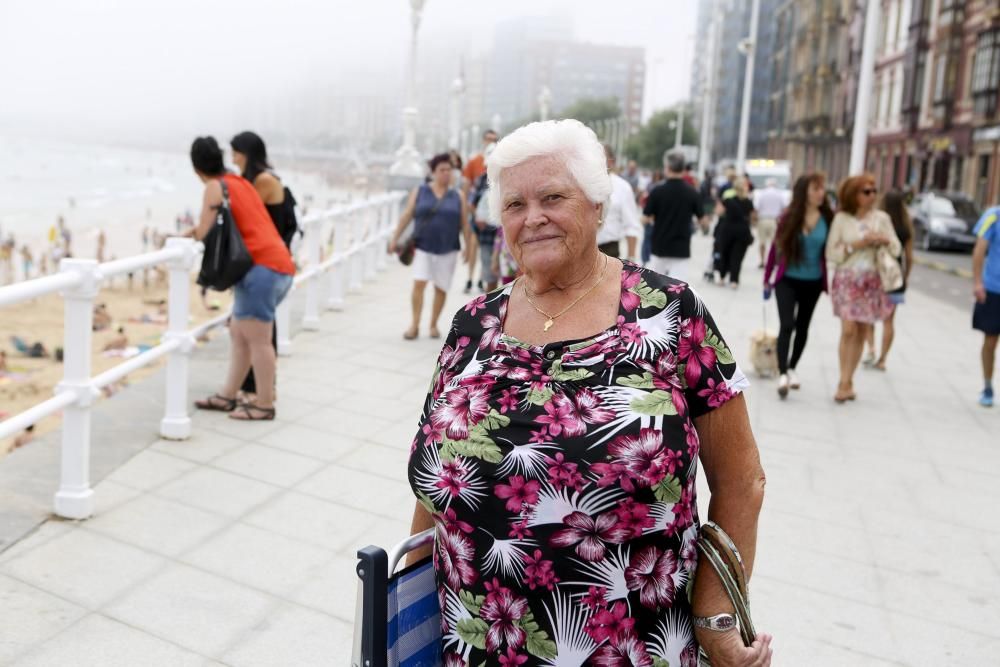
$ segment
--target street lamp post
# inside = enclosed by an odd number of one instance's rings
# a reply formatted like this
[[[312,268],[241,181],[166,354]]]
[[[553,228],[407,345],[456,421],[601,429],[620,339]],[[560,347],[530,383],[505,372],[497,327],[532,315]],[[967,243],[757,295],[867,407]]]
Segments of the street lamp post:
[[[703,99],[702,118],[701,124],[698,172],[699,176],[704,175],[709,166],[714,129],[715,81],[716,58],[719,24],[718,12],[713,9],[713,17],[710,24],[708,40],[708,57],[705,74],[705,82],[702,94]]]
[[[746,64],[739,136],[737,156],[737,169],[740,174],[745,173],[745,167],[749,126],[749,118],[753,84],[756,46],[758,27],[760,0],[752,0],[751,19],[748,37],[740,45],[740,50],[746,54]]]
[[[395,155],[396,159],[390,168],[390,174],[399,185],[410,181],[422,179],[425,169],[421,162],[419,152],[416,147],[416,124],[419,113],[416,107],[417,45],[417,39],[421,16],[426,0],[410,0],[411,12],[411,35],[408,78],[406,86],[406,105],[403,110],[403,142]]]
[[[874,63],[880,19],[880,3],[876,0],[868,0],[864,30],[863,47],[859,71],[854,123],[849,168],[849,174],[858,174],[864,171],[869,119],[871,106],[871,91],[874,72]]]
[[[548,86],[543,86],[541,89],[538,100],[539,104],[539,117],[541,121],[547,121],[549,118],[552,96],[551,92]]]
[[[453,81],[451,88],[451,95],[449,113],[449,148],[455,149],[459,149],[461,140],[462,112],[463,100],[465,89],[464,79],[460,76]]]
[[[682,102],[678,107],[676,119],[675,148],[679,148],[682,144],[682,139],[684,119],[684,106]]]

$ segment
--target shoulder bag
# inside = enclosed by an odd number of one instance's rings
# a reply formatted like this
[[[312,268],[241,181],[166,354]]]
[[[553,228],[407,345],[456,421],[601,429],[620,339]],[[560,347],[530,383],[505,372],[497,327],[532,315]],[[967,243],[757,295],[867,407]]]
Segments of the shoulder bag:
[[[444,196],[437,200],[432,208],[424,217],[419,220],[415,218],[406,226],[400,236],[400,240],[397,244],[397,252],[399,260],[403,265],[408,266],[412,263],[416,251],[417,227],[421,221],[428,220],[434,216],[438,209],[441,203],[448,194],[447,191]]]
[[[225,291],[240,281],[253,265],[253,261],[247,249],[237,226],[231,210],[228,187],[223,179],[219,179],[222,190],[223,200],[218,208],[215,222],[203,240],[204,250],[201,267],[197,280],[198,285],[219,291]]]
[[[879,246],[876,252],[876,264],[882,287],[884,292],[888,293],[896,291],[903,287],[903,276],[900,262],[895,258],[891,254],[886,246]]]
[[[742,558],[734,542],[715,522],[707,521],[701,528],[697,542],[697,546],[702,556],[711,566],[721,581],[724,589],[734,608],[742,641],[745,646],[750,646],[757,635],[750,616],[747,580]],[[710,667],[710,663],[706,654],[699,649],[699,667]]]

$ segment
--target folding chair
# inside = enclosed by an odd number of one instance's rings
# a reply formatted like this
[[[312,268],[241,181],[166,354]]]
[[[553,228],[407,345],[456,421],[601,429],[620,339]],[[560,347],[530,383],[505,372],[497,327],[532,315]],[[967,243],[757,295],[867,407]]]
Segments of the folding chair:
[[[435,529],[429,529],[410,537],[392,548],[389,553],[374,545],[358,550],[357,574],[359,579],[352,659],[352,667],[435,667],[441,664],[441,641],[440,612],[431,556],[394,573],[397,564],[410,552],[433,542]]]

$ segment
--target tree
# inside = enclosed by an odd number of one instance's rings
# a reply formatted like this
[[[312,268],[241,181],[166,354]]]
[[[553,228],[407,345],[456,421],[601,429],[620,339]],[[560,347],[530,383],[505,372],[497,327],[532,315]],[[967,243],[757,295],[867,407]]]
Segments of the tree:
[[[640,128],[639,132],[629,139],[626,149],[627,155],[637,161],[641,166],[652,169],[662,169],[664,153],[669,149],[674,147],[676,140],[676,130],[677,110],[662,110],[652,115],[647,123]],[[681,144],[689,146],[698,145],[698,134],[690,121],[691,117],[690,110],[685,113]]]
[[[586,125],[601,120],[617,118],[622,114],[617,97],[609,97],[607,98],[582,98],[576,101],[554,116],[564,119],[570,118],[578,120]]]

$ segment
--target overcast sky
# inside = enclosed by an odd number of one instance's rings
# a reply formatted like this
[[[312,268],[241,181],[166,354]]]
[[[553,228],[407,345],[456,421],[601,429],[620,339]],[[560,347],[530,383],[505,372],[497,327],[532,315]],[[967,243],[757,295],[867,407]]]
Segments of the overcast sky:
[[[385,80],[385,71],[403,71],[409,27],[408,0],[284,0],[280,3],[245,0],[0,0],[0,129],[8,133],[24,129],[115,137],[117,131],[147,127],[160,136],[177,122],[187,126],[204,116],[216,122],[247,87],[262,86],[278,96],[301,85],[323,85],[347,75]],[[487,3],[476,0],[427,0],[421,36],[439,43],[455,40],[457,58],[463,47],[490,39],[495,20],[569,11],[579,40],[647,48],[647,113],[687,97],[696,6],[695,0],[638,0],[613,3],[606,0],[507,0]]]

